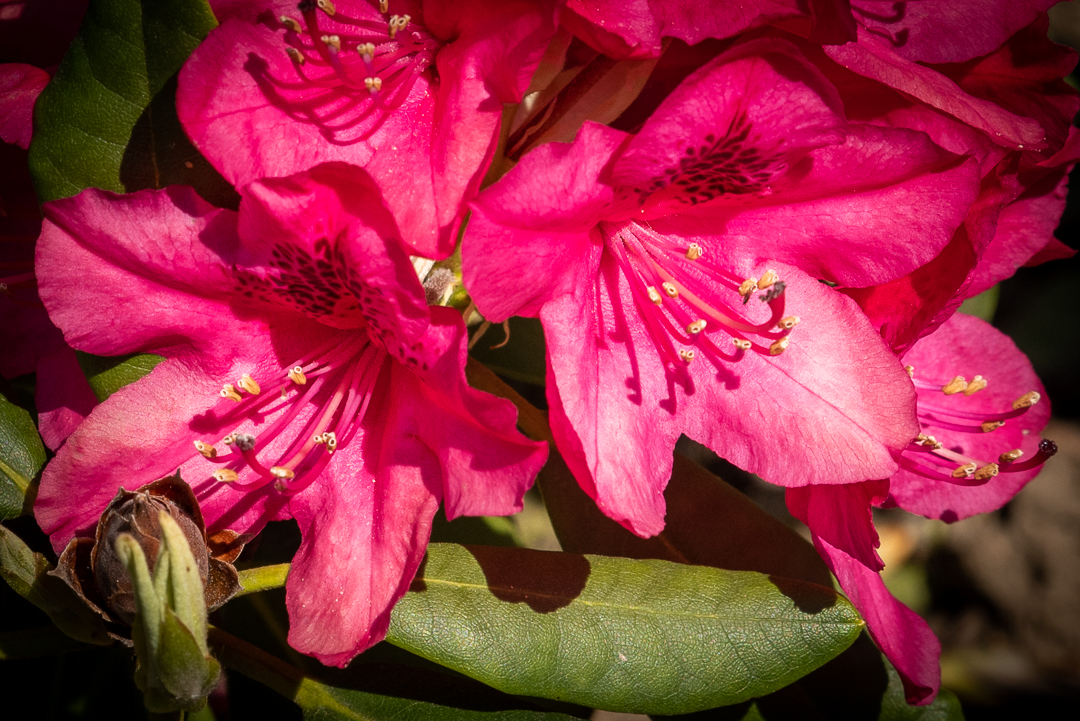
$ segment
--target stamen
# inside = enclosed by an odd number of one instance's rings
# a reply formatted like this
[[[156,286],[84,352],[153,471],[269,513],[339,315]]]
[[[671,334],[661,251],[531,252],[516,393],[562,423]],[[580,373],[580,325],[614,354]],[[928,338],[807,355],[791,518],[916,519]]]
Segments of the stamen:
[[[686,251],[685,257],[689,260],[694,261],[701,257],[704,252],[701,246],[696,243],[690,243]]]
[[[394,39],[398,31],[403,30],[411,20],[411,16],[407,15],[395,15],[391,16],[388,22],[389,28],[389,35],[390,39]]]
[[[965,391],[967,387],[966,379],[962,376],[957,375],[950,381],[941,388],[942,392],[946,395],[953,395]]]
[[[964,478],[973,474],[974,474],[977,468],[977,463],[971,462],[960,466],[954,470],[951,475],[955,478]]]
[[[752,294],[758,290],[757,280],[751,278],[743,281],[739,287],[738,290],[739,295],[743,297],[743,303],[745,306]]]
[[[1016,472],[1030,470],[1043,464],[1050,458],[1057,454],[1058,447],[1054,441],[1048,439],[1044,439],[1039,443],[1038,452],[1028,460],[1021,463],[1002,463],[1002,472]]]
[[[780,355],[786,350],[790,342],[790,336],[784,336],[771,344],[769,348],[769,354],[772,356]]]
[[[379,92],[382,86],[382,79],[376,76],[374,77],[366,77],[364,80],[365,88],[373,95]]]
[[[752,348],[752,344],[749,340],[738,338],[733,338],[733,344],[740,350],[747,351]]]
[[[768,269],[765,272],[757,282],[757,289],[764,290],[770,288],[779,279],[777,274],[774,270]]]
[[[690,363],[695,357],[695,351],[692,349],[680,349],[678,352],[679,357],[686,363]]]
[[[983,433],[987,433],[991,432],[1004,425],[1004,421],[986,421],[981,424],[980,427]]]
[[[240,379],[236,384],[241,389],[253,395],[259,395],[261,392],[261,386],[248,374],[243,374]]]
[[[250,452],[254,447],[256,440],[255,436],[250,434],[236,433],[231,435],[229,443],[231,445],[236,445],[239,450],[243,452]]]
[[[702,332],[705,328],[707,324],[704,319],[699,319],[688,325],[686,329],[689,334],[696,335]]]
[[[297,63],[299,65],[303,65],[306,63],[306,59],[295,47],[288,46],[285,50],[293,62]]]
[[[998,461],[1001,464],[1010,464],[1014,462],[1024,455],[1023,451],[1019,449],[1014,449],[1000,455]]]
[[[662,305],[662,298],[653,286],[648,286],[647,291],[650,301],[657,305]]]
[[[661,286],[667,296],[673,299],[678,298],[678,291],[675,285],[670,282],[664,282]]]
[[[297,365],[290,369],[287,375],[291,381],[299,385],[306,385],[307,381],[307,378],[301,366]]]
[[[278,466],[270,467],[270,473],[276,478],[286,480],[290,480],[295,477],[295,473],[290,469]]]
[[[226,483],[230,483],[238,480],[239,476],[235,471],[225,468],[221,468],[214,470],[211,474],[212,477],[219,482]]]
[[[999,471],[999,466],[993,462],[977,470],[974,474],[974,478],[977,480],[987,480],[998,475]]]
[[[389,0],[379,0],[379,8],[381,13],[385,14],[388,12],[389,4]]]
[[[223,397],[238,402],[242,401],[243,399],[232,384],[225,384],[219,394]]]
[[[296,33],[303,33],[303,28],[299,22],[293,18],[285,15],[283,15],[278,18],[280,23],[285,26],[287,30]]]
[[[984,377],[980,375],[976,375],[967,385],[967,388],[963,391],[965,395],[969,396],[987,387],[988,383]]]
[[[1023,408],[1028,408],[1038,403],[1041,398],[1040,393],[1033,391],[1022,396],[1013,402],[1012,407],[1015,410],[1019,410]]]
[[[333,17],[336,13],[336,8],[332,0],[316,0],[316,6],[329,16]]]
[[[323,35],[320,39],[324,44],[335,51],[340,52],[341,48],[341,41],[339,35]]]
[[[909,376],[909,378],[914,378],[914,367],[910,365],[906,365],[905,367],[904,365],[904,370],[906,371]]]
[[[210,459],[214,459],[218,454],[216,449],[213,445],[207,444],[199,440],[194,441],[195,449],[205,458]]]
[[[766,294],[759,296],[759,300],[768,304],[782,295],[786,288],[786,284],[782,281],[776,281],[771,284],[771,287]]]
[[[800,318],[796,316],[789,316],[782,319],[777,325],[778,328],[784,330],[790,330],[796,326],[800,322]]]
[[[337,448],[338,443],[335,432],[328,432],[324,434],[323,433],[328,452],[328,453],[332,454]]]

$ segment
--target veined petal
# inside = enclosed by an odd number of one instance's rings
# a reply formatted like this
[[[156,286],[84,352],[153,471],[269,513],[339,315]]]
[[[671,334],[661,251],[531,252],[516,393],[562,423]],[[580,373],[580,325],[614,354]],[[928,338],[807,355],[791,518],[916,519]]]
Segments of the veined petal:
[[[872,571],[880,571],[885,566],[876,550],[881,544],[873,523],[872,506],[881,504],[888,497],[889,483],[886,479],[842,485],[817,485],[786,489],[785,495],[786,503],[790,512],[809,527],[814,535],[825,540],[832,546],[840,549]]]

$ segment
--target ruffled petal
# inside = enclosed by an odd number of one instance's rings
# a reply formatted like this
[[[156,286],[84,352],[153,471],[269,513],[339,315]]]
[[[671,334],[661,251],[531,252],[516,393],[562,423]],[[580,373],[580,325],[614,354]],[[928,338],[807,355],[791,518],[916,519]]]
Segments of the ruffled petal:
[[[834,485],[817,485],[787,489],[785,495],[786,503],[790,512],[809,527],[816,536],[822,538],[832,546],[840,549],[872,571],[880,571],[885,567],[876,550],[881,544],[873,523],[872,506],[881,504],[888,497],[889,483],[886,479],[838,486]]]

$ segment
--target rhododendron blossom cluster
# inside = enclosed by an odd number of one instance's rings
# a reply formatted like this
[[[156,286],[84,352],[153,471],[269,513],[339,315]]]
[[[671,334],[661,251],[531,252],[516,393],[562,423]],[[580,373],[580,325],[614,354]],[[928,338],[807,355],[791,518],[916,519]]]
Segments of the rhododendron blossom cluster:
[[[32,509],[56,553],[91,533],[113,497],[178,473],[201,507],[207,533],[251,542],[272,521],[295,519],[303,536],[286,581],[290,646],[339,667],[387,636],[393,610],[418,575],[440,503],[448,516],[513,514],[546,462],[564,461],[585,496],[629,534],[649,538],[680,522],[664,501],[682,435],[786,492],[787,503],[900,677],[909,703],[930,704],[940,688],[939,644],[925,622],[891,595],[881,579],[873,507],[895,507],[949,523],[1000,508],[1035,477],[1057,446],[1039,436],[1051,414],[1043,386],[1022,353],[994,327],[957,309],[1021,267],[1072,255],[1052,234],[1064,207],[1067,172],[1080,157],[1080,134],[1071,126],[1080,98],[1064,81],[1077,54],[1046,39],[1048,0],[989,3],[753,0],[646,2],[379,0],[209,0],[218,24],[187,59],[178,75],[174,106],[185,136],[237,192],[239,206],[217,208],[188,186],[159,187],[120,194],[92,187],[44,204],[41,231],[4,212],[4,328],[16,333],[0,355],[7,378],[37,369],[42,433],[56,454],[44,468]],[[516,411],[536,412],[514,393],[493,396],[465,379],[468,352],[488,326],[516,316],[538,318],[544,330],[548,435],[518,431]],[[95,404],[74,364],[72,350],[100,357],[146,352],[164,358],[151,372]],[[30,111],[49,74],[30,66],[4,66],[0,78],[3,141],[27,148]],[[4,208],[24,196],[28,188],[4,189]]]

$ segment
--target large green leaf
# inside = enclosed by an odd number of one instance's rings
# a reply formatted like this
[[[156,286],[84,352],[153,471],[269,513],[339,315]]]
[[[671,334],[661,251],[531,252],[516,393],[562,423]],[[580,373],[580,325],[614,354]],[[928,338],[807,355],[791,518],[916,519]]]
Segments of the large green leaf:
[[[823,586],[750,572],[738,572],[652,560],[639,560],[515,549],[432,544],[409,593],[395,607],[387,641],[512,694],[532,695],[617,711],[644,713],[684,713],[738,702],[779,689],[837,655],[854,641],[864,624],[848,602]]]
[[[164,358],[153,354],[135,354],[112,357],[103,357],[77,351],[76,354],[81,368],[98,400],[103,401],[121,388],[140,379],[151,371]]]
[[[11,403],[0,393],[0,519],[12,518],[22,514],[26,500],[26,494],[46,461],[45,449],[32,419],[27,411]]]
[[[38,196],[44,202],[74,195],[90,186],[123,193],[175,184],[193,185],[206,199],[224,206],[234,202],[234,192],[188,141],[177,118],[175,108],[176,75],[185,60],[217,22],[205,0],[92,0],[79,32],[53,78],[36,102],[33,138],[28,159]]]

